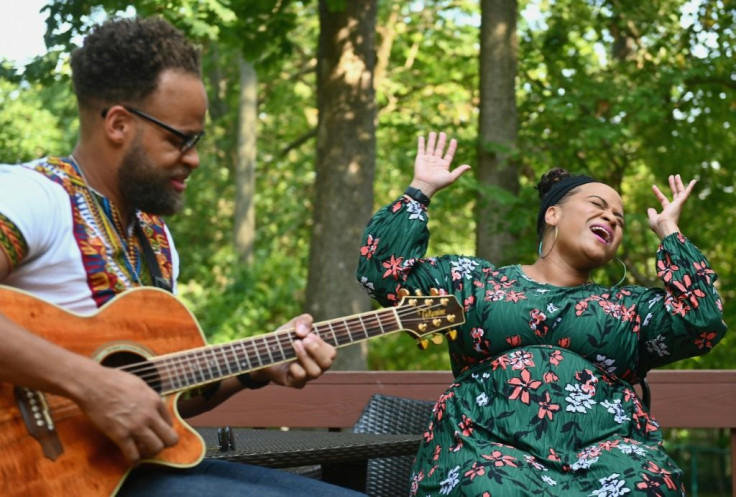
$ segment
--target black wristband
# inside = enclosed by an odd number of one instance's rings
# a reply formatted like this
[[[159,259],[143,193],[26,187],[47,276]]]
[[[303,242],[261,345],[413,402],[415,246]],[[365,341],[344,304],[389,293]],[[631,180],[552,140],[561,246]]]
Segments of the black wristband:
[[[430,198],[419,189],[409,186],[404,193],[411,198],[416,201],[422,204],[426,207],[428,207],[430,203]]]
[[[253,389],[253,390],[262,388],[266,386],[270,383],[270,379],[264,382],[257,382],[253,380],[250,373],[245,373],[235,376],[244,387],[249,389]]]

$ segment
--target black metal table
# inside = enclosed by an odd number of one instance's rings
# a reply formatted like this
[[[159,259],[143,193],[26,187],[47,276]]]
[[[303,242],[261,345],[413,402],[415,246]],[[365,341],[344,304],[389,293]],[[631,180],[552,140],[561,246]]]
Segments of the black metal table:
[[[403,435],[298,430],[282,431],[232,428],[230,437],[226,437],[223,444],[222,429],[219,438],[217,428],[202,428],[197,429],[206,441],[208,457],[276,468],[288,468],[320,465],[322,479],[329,482],[365,492],[368,459],[410,455],[415,454],[421,441],[421,435]]]

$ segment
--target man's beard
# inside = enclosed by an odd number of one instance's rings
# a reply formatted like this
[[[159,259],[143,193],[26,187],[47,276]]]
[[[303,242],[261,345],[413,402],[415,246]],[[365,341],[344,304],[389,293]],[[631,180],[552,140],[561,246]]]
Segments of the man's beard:
[[[180,210],[183,204],[183,198],[182,194],[174,190],[170,182],[172,171],[158,168],[151,160],[139,142],[132,145],[130,149],[123,158],[118,174],[119,188],[126,203],[133,208],[139,209],[147,213],[158,215],[169,215],[174,214]]]

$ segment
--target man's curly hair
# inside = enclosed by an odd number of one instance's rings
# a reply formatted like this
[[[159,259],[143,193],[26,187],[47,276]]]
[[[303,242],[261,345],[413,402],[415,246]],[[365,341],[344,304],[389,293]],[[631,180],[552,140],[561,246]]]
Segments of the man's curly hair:
[[[160,75],[164,70],[173,69],[201,76],[199,52],[180,31],[161,18],[152,17],[145,19],[116,19],[108,21],[95,28],[85,39],[83,46],[74,51],[71,58],[72,76],[76,96],[81,106],[106,105],[118,103],[133,103],[144,99],[156,89]]]

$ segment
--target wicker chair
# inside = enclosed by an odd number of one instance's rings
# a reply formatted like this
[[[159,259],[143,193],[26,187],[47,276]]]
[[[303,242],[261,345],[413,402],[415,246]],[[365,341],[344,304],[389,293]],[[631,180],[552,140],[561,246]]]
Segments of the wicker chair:
[[[370,399],[353,428],[354,433],[400,434],[421,434],[427,429],[434,402],[376,394]],[[415,456],[398,456],[394,457],[373,459],[368,462],[366,488],[366,493],[371,497],[401,497],[408,496],[410,491],[410,470]]]

